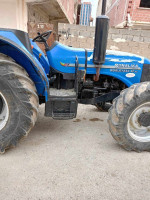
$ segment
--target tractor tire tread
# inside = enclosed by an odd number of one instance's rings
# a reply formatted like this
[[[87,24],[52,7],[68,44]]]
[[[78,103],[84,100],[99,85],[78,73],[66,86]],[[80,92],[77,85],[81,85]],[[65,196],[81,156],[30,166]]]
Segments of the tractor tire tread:
[[[29,77],[28,72],[27,74],[26,70],[16,63],[15,62],[14,60],[7,56],[3,54],[0,54],[0,77],[3,77],[3,79],[7,80],[7,83],[15,97],[18,101],[21,106],[22,112],[19,114],[22,121],[18,122],[17,132],[11,133],[11,136],[9,136],[7,141],[3,142],[0,141],[0,153],[4,153],[6,149],[13,146],[13,148],[17,144],[19,140],[25,136],[27,136],[30,131],[35,124],[38,115],[39,99],[37,93],[36,88],[33,82]],[[27,119],[28,123],[25,122]]]
[[[150,151],[150,144],[149,146],[147,145],[139,146],[135,143],[128,140],[126,136],[125,138],[123,127],[125,126],[123,126],[125,122],[125,114],[128,107],[129,110],[129,108],[135,104],[136,104],[146,96],[149,96],[150,98],[150,82],[142,82],[144,83],[136,84],[132,85],[131,87],[126,89],[122,92],[121,91],[121,95],[114,100],[113,103],[112,107],[109,110],[108,122],[109,128],[110,133],[120,146],[129,151],[134,151],[138,152],[145,151]]]

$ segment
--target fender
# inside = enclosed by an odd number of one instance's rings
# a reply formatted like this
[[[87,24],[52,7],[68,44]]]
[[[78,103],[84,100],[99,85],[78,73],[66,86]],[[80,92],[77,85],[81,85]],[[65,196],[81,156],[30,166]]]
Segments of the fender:
[[[34,56],[36,57],[41,64],[44,69],[47,75],[48,73],[49,75],[50,70],[50,66],[47,58],[43,52],[36,43],[37,42],[33,42],[31,38],[30,40]]]
[[[15,35],[15,34],[7,29],[7,32],[2,30],[2,32],[0,29],[0,53],[6,54],[7,55],[11,57],[20,65],[26,70],[32,80],[35,84],[39,96],[45,96],[45,99],[47,102],[48,98],[49,84],[46,73],[45,72],[41,64],[40,63],[32,53],[27,50],[27,49],[22,43]]]

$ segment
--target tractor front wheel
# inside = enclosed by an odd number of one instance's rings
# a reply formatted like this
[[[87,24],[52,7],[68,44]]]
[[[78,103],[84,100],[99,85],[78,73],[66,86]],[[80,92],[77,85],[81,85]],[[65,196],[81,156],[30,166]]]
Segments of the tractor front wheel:
[[[6,149],[12,146],[16,146],[17,142],[24,136],[27,136],[31,129],[34,125],[36,121],[38,112],[38,107],[39,105],[37,93],[34,84],[24,69],[8,56],[0,54],[0,153],[4,153]]]
[[[130,151],[133,150],[138,152],[145,151],[150,151],[150,82],[142,82],[144,83],[136,84],[127,89],[123,91],[122,91],[121,95],[114,100],[113,105],[109,111],[109,116],[108,120],[109,126],[110,131],[115,140],[125,149]]]

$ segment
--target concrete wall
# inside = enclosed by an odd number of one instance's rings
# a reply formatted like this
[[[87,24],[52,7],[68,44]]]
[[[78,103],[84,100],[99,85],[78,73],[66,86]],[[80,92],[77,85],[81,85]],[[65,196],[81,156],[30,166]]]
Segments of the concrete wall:
[[[25,0],[28,1],[28,6],[30,10],[29,15],[29,18],[31,22],[31,18],[30,16],[32,16],[32,23],[36,14],[36,20],[38,19],[39,21],[43,23],[49,21],[58,21],[64,23],[68,23],[72,24],[75,22],[76,16],[76,11],[75,9],[77,8],[76,4],[78,4],[78,0],[43,0],[39,1],[33,0]],[[31,13],[35,13],[34,15]]]
[[[20,30],[27,31],[27,21],[36,23],[40,22],[45,23],[50,23],[54,24],[55,30],[57,33],[57,28],[58,22],[69,23],[74,23],[76,17],[75,16],[76,11],[75,10],[75,4],[78,3],[78,0],[27,0],[0,0],[0,27],[5,28],[19,29]]]
[[[25,3],[25,0],[0,0],[0,27],[5,28],[20,29],[26,31],[27,29],[27,7]]]
[[[150,59],[150,31],[148,30],[138,30],[118,29],[110,29],[109,31],[109,35],[107,49],[123,51],[132,53],[144,56]],[[72,46],[76,47],[87,48],[91,48],[91,50],[94,46],[94,42],[95,28],[93,27],[87,27],[78,25],[60,24],[59,25],[59,34],[61,35],[60,40],[63,44]],[[67,38],[68,33],[70,33],[70,35],[68,39]]]

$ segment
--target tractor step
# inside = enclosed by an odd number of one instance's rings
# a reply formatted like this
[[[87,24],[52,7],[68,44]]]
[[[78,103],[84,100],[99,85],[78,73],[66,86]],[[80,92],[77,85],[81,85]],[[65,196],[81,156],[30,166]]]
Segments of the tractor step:
[[[76,96],[76,91],[75,93],[74,89],[64,90],[66,89],[58,89],[50,88],[49,100],[50,101],[46,102],[45,111],[45,116],[50,117],[54,118],[52,119],[62,120],[66,120],[75,118],[77,113],[77,108],[78,104]]]
[[[74,96],[75,98],[76,94],[76,93],[74,89],[67,89],[69,90],[64,89],[60,89],[50,88],[50,93],[49,91],[50,97],[58,97],[62,96],[63,97]]]

